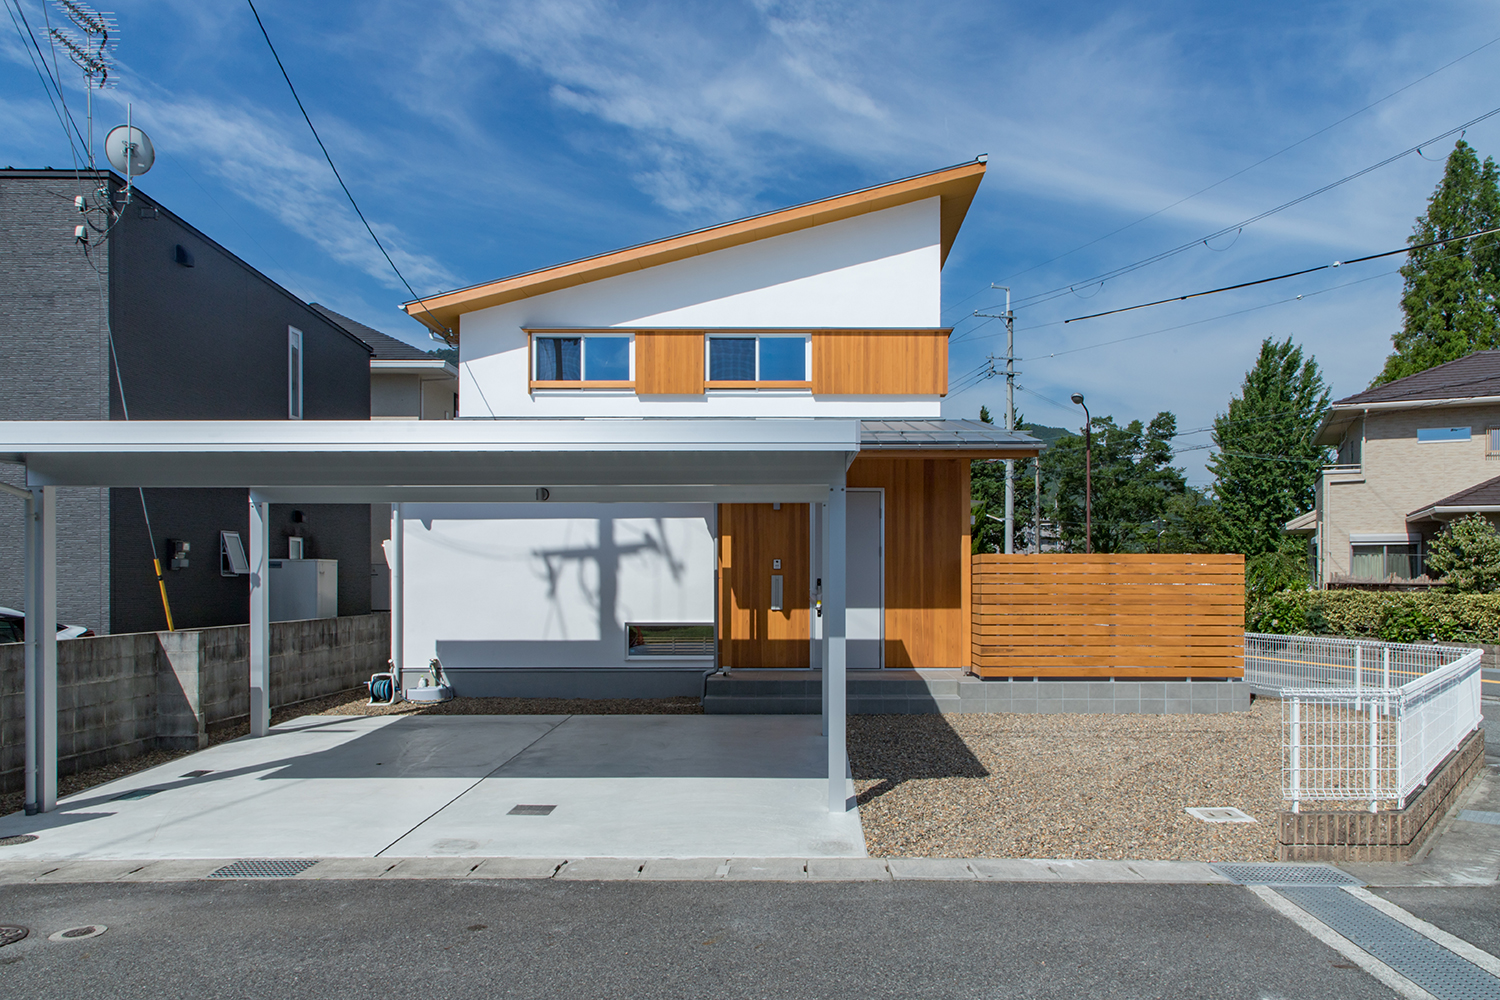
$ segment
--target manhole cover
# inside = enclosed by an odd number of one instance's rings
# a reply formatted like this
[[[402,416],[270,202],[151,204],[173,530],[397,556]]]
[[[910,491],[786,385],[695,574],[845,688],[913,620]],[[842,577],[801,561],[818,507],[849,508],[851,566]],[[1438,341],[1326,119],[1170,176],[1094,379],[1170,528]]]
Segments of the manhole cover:
[[[29,929],[23,926],[15,925],[0,925],[0,948],[24,940],[29,934]]]
[[[524,804],[518,804],[509,811],[508,815],[533,816],[546,816],[556,809],[556,805]]]
[[[199,778],[215,772],[211,769],[198,769],[186,773],[181,777],[188,778]]]
[[[22,835],[16,835],[0,838],[0,846],[13,846],[32,842],[38,839],[37,835],[24,834]]]
[[[108,928],[104,925],[83,925],[59,931],[49,935],[48,940],[53,941],[64,941],[79,940],[96,937],[103,934]]]
[[[1213,863],[1210,868],[1240,885],[1285,886],[1322,885],[1328,886],[1363,885],[1359,880],[1332,866],[1264,863]]]
[[[1185,810],[1187,814],[1201,821],[1211,823],[1256,823],[1255,819],[1236,807],[1190,807]]]
[[[294,877],[317,864],[317,860],[297,859],[247,859],[234,862],[211,873],[206,877],[213,879],[275,878],[287,878]]]
[[[123,793],[114,797],[113,801],[130,800],[142,799],[158,793],[163,790],[158,788],[142,788]]]

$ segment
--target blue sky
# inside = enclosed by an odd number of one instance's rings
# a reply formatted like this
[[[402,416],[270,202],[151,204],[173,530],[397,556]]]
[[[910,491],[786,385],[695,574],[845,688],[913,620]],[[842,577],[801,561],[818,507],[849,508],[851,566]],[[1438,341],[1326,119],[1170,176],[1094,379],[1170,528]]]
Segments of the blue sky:
[[[945,322],[956,324],[950,368],[956,380],[1005,348],[1000,325],[968,317],[1001,304],[991,281],[1017,289],[1018,408],[1038,423],[1078,425],[1068,394],[1084,391],[1094,413],[1125,419],[1174,410],[1184,431],[1205,427],[1225,407],[1264,336],[1292,336],[1317,356],[1338,396],[1362,389],[1380,367],[1400,318],[1398,258],[1104,319],[1061,325],[1069,317],[1402,246],[1440,173],[1450,139],[1230,235],[1100,285],[1087,279],[1255,216],[1495,108],[1498,42],[1264,164],[1144,221],[1138,221],[1390,94],[1500,35],[1500,8],[1484,3],[1035,3],[736,2],[669,4],[563,0],[529,3],[258,2],[260,12],[348,184],[419,293],[511,274],[988,155],[990,169],[945,270]],[[119,4],[118,85],[98,103],[99,134],[122,119],[127,100],[160,153],[143,189],[292,291],[427,347],[421,328],[395,310],[405,294],[338,191],[244,3],[163,0]],[[0,21],[0,165],[70,167],[70,149],[9,18]],[[1004,380],[994,379],[949,398],[948,415],[972,416],[984,402],[999,413]],[[1500,116],[1468,130],[1481,155],[1500,152]],[[1204,483],[1203,450],[1181,454],[1192,481]],[[63,63],[70,105],[82,117],[79,77]],[[38,31],[44,19],[40,0],[17,0]],[[1072,285],[1076,289],[1040,303],[1025,298]]]

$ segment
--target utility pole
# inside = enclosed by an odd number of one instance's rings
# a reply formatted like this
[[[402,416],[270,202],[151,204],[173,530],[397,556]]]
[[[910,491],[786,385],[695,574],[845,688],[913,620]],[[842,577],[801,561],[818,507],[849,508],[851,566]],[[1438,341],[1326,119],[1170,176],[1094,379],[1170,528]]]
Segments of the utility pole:
[[[1015,371],[1013,313],[1011,307],[1011,287],[992,284],[991,289],[1006,291],[1006,306],[1003,314],[999,316],[975,311],[976,316],[1005,319],[1007,342],[1006,361],[1006,403],[1005,426],[1007,431],[1015,431],[1014,386]],[[1003,553],[1014,554],[1014,505],[1015,459],[1005,459],[1004,538]]]

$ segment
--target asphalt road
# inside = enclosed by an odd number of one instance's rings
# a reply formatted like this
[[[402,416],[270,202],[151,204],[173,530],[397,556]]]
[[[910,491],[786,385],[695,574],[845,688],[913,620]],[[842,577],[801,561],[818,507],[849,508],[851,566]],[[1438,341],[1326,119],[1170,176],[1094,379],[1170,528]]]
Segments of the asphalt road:
[[[7,885],[0,894],[0,923],[26,924],[32,937],[0,950],[0,994],[12,999],[69,997],[160,998],[420,996],[424,998],[825,998],[999,997],[1390,998],[1389,990],[1242,889],[1234,886],[902,882],[793,884],[759,883],[275,881],[230,883]],[[98,938],[52,943],[47,934],[89,922],[109,926]]]

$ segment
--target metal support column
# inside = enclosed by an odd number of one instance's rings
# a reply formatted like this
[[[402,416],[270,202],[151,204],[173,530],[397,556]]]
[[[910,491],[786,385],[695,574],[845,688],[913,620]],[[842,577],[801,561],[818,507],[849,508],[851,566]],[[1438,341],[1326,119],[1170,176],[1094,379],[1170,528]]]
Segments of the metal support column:
[[[390,630],[391,650],[390,661],[396,685],[404,687],[401,673],[404,657],[404,509],[402,503],[392,503],[391,508],[391,557]]]
[[[828,755],[829,807],[831,813],[841,814],[847,811],[846,778],[847,763],[846,746],[846,569],[847,562],[846,487],[841,476],[839,481],[831,486],[824,524],[824,669],[825,711]]]
[[[249,552],[250,574],[249,654],[250,735],[256,737],[268,735],[270,721],[269,667],[270,661],[270,622],[268,565],[269,535],[269,505],[252,492],[249,498]]]
[[[28,815],[54,810],[57,802],[58,719],[56,597],[56,487],[34,487],[26,505],[25,658],[25,738],[26,742],[25,811]]]

